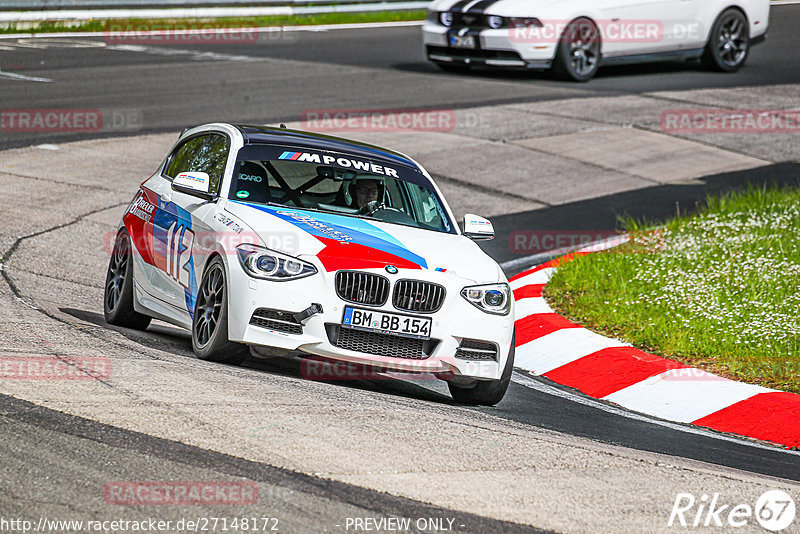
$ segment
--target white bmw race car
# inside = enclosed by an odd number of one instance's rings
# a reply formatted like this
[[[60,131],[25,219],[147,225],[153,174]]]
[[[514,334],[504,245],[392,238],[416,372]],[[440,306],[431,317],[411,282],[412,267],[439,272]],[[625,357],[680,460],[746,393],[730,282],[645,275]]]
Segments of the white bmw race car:
[[[551,68],[559,78],[585,82],[593,77],[600,66],[638,63],[651,61],[701,59],[708,68],[732,73],[744,65],[751,45],[764,40],[769,26],[770,0],[434,0],[429,6],[423,33],[427,57],[445,70],[463,69],[472,66],[542,70]]]
[[[397,371],[431,373],[448,381],[453,398],[462,403],[493,405],[502,399],[510,380],[514,356],[514,300],[503,271],[474,241],[495,236],[489,220],[467,214],[462,231],[430,175],[412,159],[396,152],[338,138],[280,128],[219,124],[186,129],[155,174],[144,181],[120,222],[108,268],[104,304],[107,323],[144,330],[154,317],[191,330],[194,353],[201,359],[238,364],[248,355],[248,347],[269,347]]]

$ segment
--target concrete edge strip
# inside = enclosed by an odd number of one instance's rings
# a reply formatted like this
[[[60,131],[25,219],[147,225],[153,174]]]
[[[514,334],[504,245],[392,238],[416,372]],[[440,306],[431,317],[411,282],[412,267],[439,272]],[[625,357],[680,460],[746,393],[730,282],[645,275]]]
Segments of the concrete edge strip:
[[[0,12],[0,22],[27,22],[123,19],[172,19],[195,18],[218,18],[316,14],[327,13],[408,10],[425,9],[430,2],[426,1],[405,1],[319,6],[282,6],[183,8],[78,10],[28,11],[18,11]]]
[[[626,343],[596,334],[568,320],[551,309],[540,294],[557,267],[577,256],[612,248],[624,242],[627,236],[619,236],[544,263],[510,278],[518,308],[525,311],[516,318],[517,345],[515,366],[534,376],[542,376],[558,384],[576,389],[589,397],[612,403],[626,409],[672,422],[688,424],[777,444],[790,448],[800,448],[800,395],[775,390],[731,380],[639,350]]]

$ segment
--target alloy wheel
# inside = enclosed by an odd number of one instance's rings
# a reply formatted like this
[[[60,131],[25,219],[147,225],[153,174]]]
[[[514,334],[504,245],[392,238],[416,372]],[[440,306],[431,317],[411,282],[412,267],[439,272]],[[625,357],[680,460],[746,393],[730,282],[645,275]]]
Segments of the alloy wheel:
[[[196,319],[196,338],[198,346],[203,346],[207,344],[213,335],[218,325],[223,304],[224,294],[224,277],[222,272],[222,268],[218,265],[213,265],[204,280],[198,296],[199,301],[196,311],[198,315]]]

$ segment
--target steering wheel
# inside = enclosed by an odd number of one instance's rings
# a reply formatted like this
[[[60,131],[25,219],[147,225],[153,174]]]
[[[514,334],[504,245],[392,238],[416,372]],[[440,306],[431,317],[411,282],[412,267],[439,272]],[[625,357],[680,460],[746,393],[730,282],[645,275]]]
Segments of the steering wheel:
[[[381,210],[392,211],[400,213],[404,213],[403,211],[396,208],[387,206],[383,203],[376,201],[372,201],[359,209],[358,214],[363,215],[370,216]]]

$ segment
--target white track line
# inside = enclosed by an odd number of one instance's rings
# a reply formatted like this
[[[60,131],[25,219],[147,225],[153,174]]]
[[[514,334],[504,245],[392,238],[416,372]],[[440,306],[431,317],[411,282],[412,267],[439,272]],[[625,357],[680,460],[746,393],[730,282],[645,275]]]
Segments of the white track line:
[[[242,33],[305,32],[323,32],[333,30],[373,29],[422,26],[423,21],[408,21],[365,23],[334,24],[322,25],[274,26],[243,28],[238,31]],[[101,31],[95,32],[69,32],[47,33],[24,33],[0,35],[0,40],[48,38],[104,37],[107,33],[112,34],[116,37],[123,36],[156,36],[165,34],[165,30],[155,30],[151,32],[140,31],[124,32],[105,32]],[[201,31],[211,34],[219,33],[228,35],[235,34],[238,29],[230,28],[221,28],[219,29],[205,29]],[[197,34],[199,30],[175,30],[169,35]]]
[[[152,8],[118,9],[69,9],[14,11],[0,12],[0,22],[25,22],[139,19],[139,20],[200,18],[205,19],[243,17],[307,15],[316,14],[416,10],[427,9],[429,1],[400,1],[390,3],[386,2],[312,6],[287,6],[215,7]]]
[[[4,77],[24,81],[41,82],[46,83],[50,83],[54,80],[47,78],[35,77],[22,75],[20,74],[4,72],[5,71],[0,70],[0,77]]]

